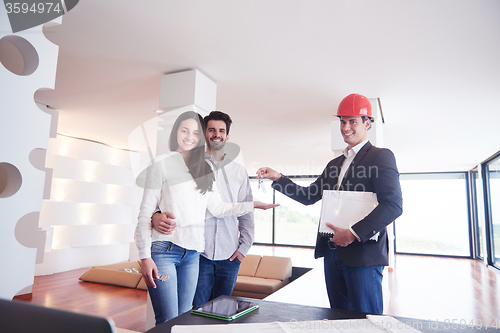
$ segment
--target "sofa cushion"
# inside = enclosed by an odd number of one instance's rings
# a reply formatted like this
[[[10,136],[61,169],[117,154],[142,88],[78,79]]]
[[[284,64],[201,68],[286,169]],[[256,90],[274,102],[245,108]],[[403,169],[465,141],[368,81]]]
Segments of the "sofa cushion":
[[[116,264],[93,267],[83,274],[79,279],[83,281],[115,285],[132,288],[136,288],[142,278],[141,269],[139,262],[135,261],[125,262]],[[140,273],[129,272],[125,271],[125,269],[135,269]]]
[[[275,279],[269,279],[253,277],[245,276],[238,276],[234,289],[235,291],[239,290],[249,292],[259,293],[268,295],[274,292],[286,284],[286,281],[279,280]]]
[[[257,269],[255,276],[256,277],[271,279],[284,280],[289,278],[292,274],[292,265],[291,258],[282,257],[274,256],[263,256]]]
[[[245,257],[240,265],[238,275],[245,276],[254,276],[256,272],[262,257],[259,255],[246,254],[248,255]]]
[[[147,284],[146,284],[144,279],[141,275],[141,278],[136,288],[139,289],[143,290],[147,290]]]

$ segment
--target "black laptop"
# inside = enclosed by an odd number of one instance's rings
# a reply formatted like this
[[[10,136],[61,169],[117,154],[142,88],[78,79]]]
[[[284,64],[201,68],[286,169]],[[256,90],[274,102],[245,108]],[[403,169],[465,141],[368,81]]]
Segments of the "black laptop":
[[[111,319],[71,312],[35,305],[25,301],[13,301],[0,299],[0,332],[33,333],[116,333],[114,322]]]

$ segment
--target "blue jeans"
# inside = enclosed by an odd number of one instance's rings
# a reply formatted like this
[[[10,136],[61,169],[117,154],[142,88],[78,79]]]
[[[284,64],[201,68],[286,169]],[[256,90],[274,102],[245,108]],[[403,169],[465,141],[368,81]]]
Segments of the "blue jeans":
[[[169,241],[157,241],[152,243],[151,252],[152,257],[158,269],[159,276],[168,276],[167,280],[155,279],[156,288],[148,287],[148,289],[155,314],[156,325],[160,324],[190,310],[191,308],[198,278],[199,264],[199,252],[182,248]]]
[[[226,295],[230,296],[234,288],[241,262],[236,257],[233,261],[225,260],[210,260],[200,255],[199,272],[198,282],[194,299],[194,307],[196,308],[209,301],[222,295]]]
[[[328,249],[324,259],[324,266],[326,285],[331,308],[365,312],[373,314],[382,314],[383,308],[382,281],[383,266],[357,267],[350,267],[343,263],[335,249]]]

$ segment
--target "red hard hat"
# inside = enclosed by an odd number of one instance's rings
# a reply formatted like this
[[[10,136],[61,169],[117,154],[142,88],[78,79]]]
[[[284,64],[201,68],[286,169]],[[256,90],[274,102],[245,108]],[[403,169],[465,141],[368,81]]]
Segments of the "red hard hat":
[[[364,96],[359,94],[353,93],[344,98],[339,104],[338,109],[336,116],[361,116],[372,117],[372,107],[370,101]]]

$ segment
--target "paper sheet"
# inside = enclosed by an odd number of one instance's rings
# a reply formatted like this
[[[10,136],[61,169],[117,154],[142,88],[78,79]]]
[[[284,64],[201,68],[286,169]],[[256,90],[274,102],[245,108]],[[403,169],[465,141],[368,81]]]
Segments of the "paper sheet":
[[[273,322],[269,323],[258,323],[236,324],[236,323],[216,325],[176,325],[171,328],[171,333],[197,333],[201,332],[206,333],[286,333],[279,325],[277,322]]]
[[[349,333],[353,332],[362,333],[378,333],[382,332],[391,333],[416,333],[421,332],[414,328],[410,324],[404,323],[390,316],[381,316],[367,315],[367,319],[326,320],[312,321],[296,321],[292,320],[288,322],[255,323],[239,324],[232,323],[217,325],[176,325],[172,327],[171,333],[196,333],[200,332],[207,333],[297,333],[311,333],[315,332],[336,333]]]
[[[390,333],[417,333],[419,331],[410,327],[390,316],[371,316],[371,319],[357,319],[335,320],[310,321],[278,323],[284,331],[284,333],[292,333],[296,332],[305,333],[321,332],[336,333],[349,333],[353,332],[362,333],[379,333],[383,332]]]

